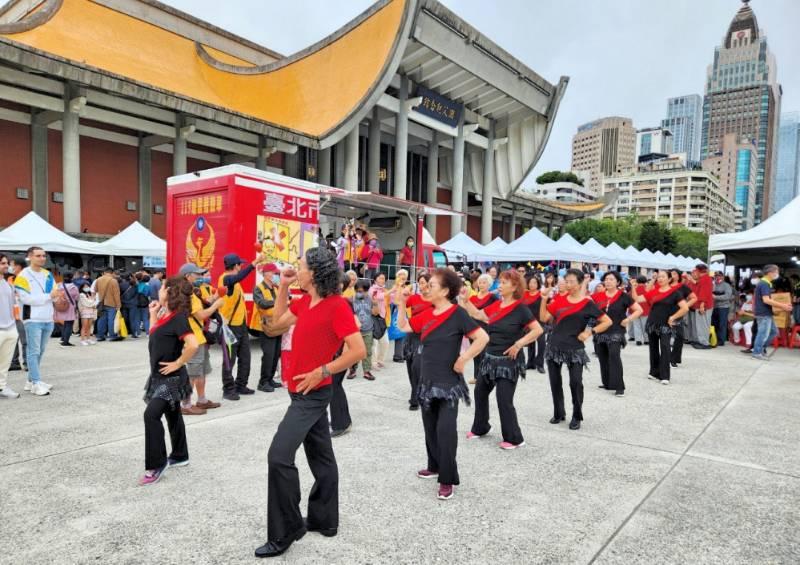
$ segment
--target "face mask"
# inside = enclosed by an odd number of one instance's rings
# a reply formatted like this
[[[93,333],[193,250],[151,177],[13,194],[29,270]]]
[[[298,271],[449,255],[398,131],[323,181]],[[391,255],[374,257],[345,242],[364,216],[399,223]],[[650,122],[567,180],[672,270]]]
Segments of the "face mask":
[[[210,284],[211,280],[207,277],[203,278],[199,278],[194,281],[194,285],[195,287],[199,287],[203,285],[204,284]]]
[[[752,278],[751,280],[751,284],[756,285],[758,284],[759,280],[758,278]]]
[[[357,290],[356,295],[359,299],[363,299],[365,295],[366,294],[362,291],[358,291]]]
[[[85,288],[81,291],[85,294],[89,295],[91,292],[91,288]]]
[[[410,248],[413,248],[414,247],[414,243],[412,242],[407,242],[407,246]]]
[[[278,285],[280,282],[280,275],[276,274],[274,274],[273,276],[272,274],[271,280],[273,284]]]

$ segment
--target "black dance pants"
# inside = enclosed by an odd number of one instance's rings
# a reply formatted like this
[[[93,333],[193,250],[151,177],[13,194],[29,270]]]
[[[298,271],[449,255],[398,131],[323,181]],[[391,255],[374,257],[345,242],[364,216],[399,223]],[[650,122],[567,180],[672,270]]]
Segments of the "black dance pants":
[[[621,357],[622,344],[618,342],[598,342],[596,345],[597,353],[600,366],[602,385],[607,389],[622,392],[625,390],[625,386],[623,376],[623,367]]]
[[[263,333],[259,337],[262,356],[261,361],[260,376],[258,385],[261,386],[268,384],[273,381],[277,370],[280,357],[281,336],[271,337]]]
[[[233,392],[237,388],[246,387],[248,383],[251,364],[250,336],[247,328],[245,325],[229,326],[231,330],[238,340],[232,347],[232,352],[230,362],[230,368],[226,368],[224,363],[222,369],[222,378],[223,392]],[[235,383],[233,377],[233,369],[238,360],[237,375]]]
[[[567,364],[569,377],[569,384],[571,392],[573,407],[572,417],[577,420],[583,420],[582,411],[582,405],[584,393],[584,389],[582,380],[583,364],[577,362]],[[555,418],[565,419],[566,414],[565,411],[561,372],[562,364],[552,360],[548,360],[547,363],[552,397],[553,401]]]
[[[332,394],[330,405],[330,423],[332,430],[342,430],[346,429],[352,424],[347,397],[343,387],[343,383],[347,372],[346,370],[333,375]]]
[[[458,440],[457,427],[458,403],[442,399],[433,399],[429,407],[423,407],[422,414],[428,461],[427,470],[438,473],[438,483],[448,485],[456,485],[460,484],[456,459]]]
[[[504,378],[491,380],[484,376],[478,376],[474,392],[475,402],[475,412],[471,432],[477,435],[485,435],[491,428],[489,421],[489,394],[496,388],[496,397],[501,426],[503,440],[516,445],[523,443],[524,439],[518,423],[517,415],[513,401],[517,383],[509,379]]]
[[[338,528],[338,469],[331,442],[327,409],[332,397],[332,386],[326,386],[308,394],[290,393],[291,402],[274,436],[268,452],[268,506],[267,510],[268,536],[269,541],[281,540],[303,527],[303,518],[299,507],[301,499],[299,476],[295,461],[296,452],[302,443],[312,475],[315,480],[308,497],[307,521],[310,527],[323,529]]]
[[[145,469],[149,470],[161,468],[167,462],[167,454],[163,427],[161,418],[163,414],[166,418],[170,435],[172,451],[170,457],[179,460],[184,460],[188,458],[188,450],[184,423],[179,402],[170,403],[160,398],[152,398],[148,403],[144,413],[145,439]]]
[[[406,365],[410,386],[409,406],[419,406],[418,392],[421,364],[421,356],[416,351],[406,356]]]
[[[654,332],[649,334],[649,347],[650,367],[649,374],[653,377],[660,380],[670,380],[670,360],[671,356],[670,345],[670,341],[671,337],[669,333]]]
[[[670,356],[671,363],[681,364],[682,360],[682,354],[684,342],[684,326],[682,320],[678,320],[673,327],[674,335]]]
[[[546,340],[546,336],[544,332],[538,339],[527,346],[527,360],[526,369],[531,369],[544,368],[544,355]]]

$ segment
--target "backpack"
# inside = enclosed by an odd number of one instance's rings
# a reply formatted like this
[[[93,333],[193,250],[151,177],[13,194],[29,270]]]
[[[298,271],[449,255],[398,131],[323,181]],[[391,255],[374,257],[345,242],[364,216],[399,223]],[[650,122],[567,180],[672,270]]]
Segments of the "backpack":
[[[224,320],[219,312],[214,312],[206,321],[203,327],[203,334],[208,345],[212,345],[220,343],[222,339]]]
[[[62,286],[63,293],[59,294],[53,301],[54,309],[58,312],[64,312],[68,310],[70,306],[71,302],[67,297],[68,292],[66,288]]]

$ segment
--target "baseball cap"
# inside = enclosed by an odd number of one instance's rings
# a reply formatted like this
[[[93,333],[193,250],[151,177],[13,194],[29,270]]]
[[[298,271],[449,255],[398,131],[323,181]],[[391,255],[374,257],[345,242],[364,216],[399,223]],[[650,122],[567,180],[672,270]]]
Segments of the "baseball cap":
[[[274,272],[278,272],[280,271],[278,267],[275,263],[266,263],[268,264],[264,264],[261,268],[261,273]]]
[[[231,253],[224,256],[223,260],[226,269],[230,268],[237,265],[247,263],[242,259],[235,253]]]
[[[179,276],[186,276],[192,274],[202,275],[208,272],[208,270],[200,267],[195,264],[191,263],[186,263],[180,267],[179,272],[178,271]]]

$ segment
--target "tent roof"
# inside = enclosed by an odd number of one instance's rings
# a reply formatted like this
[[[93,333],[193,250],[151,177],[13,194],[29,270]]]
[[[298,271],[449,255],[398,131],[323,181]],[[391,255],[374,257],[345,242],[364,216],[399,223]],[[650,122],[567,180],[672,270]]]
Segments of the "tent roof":
[[[484,250],[483,246],[463,232],[460,232],[454,237],[440,245],[446,252],[451,253],[465,257],[467,261],[471,261],[474,255]]]
[[[505,249],[510,245],[506,242],[501,237],[497,237],[488,244],[482,247],[484,251],[500,251]]]
[[[116,235],[97,245],[97,252],[117,256],[143,256],[166,257],[166,241],[159,238],[139,222],[135,221]]]
[[[558,259],[574,261],[589,262],[600,262],[599,258],[588,250],[576,240],[569,233],[565,233],[555,242],[559,253]]]
[[[535,227],[529,230],[520,237],[508,245],[503,251],[508,260],[527,261],[553,259],[558,259],[559,255],[559,251],[555,242]]]
[[[748,230],[741,232],[710,235],[708,247],[709,251],[725,252],[728,264],[762,264],[768,262],[785,262],[791,254],[795,253],[794,249],[800,248],[800,196],[798,196],[776,213],[760,224]]]
[[[82,240],[73,237],[53,226],[37,214],[31,211],[16,222],[0,232],[0,249],[10,251],[24,251],[34,244],[43,248],[48,252],[99,254],[96,243]]]

